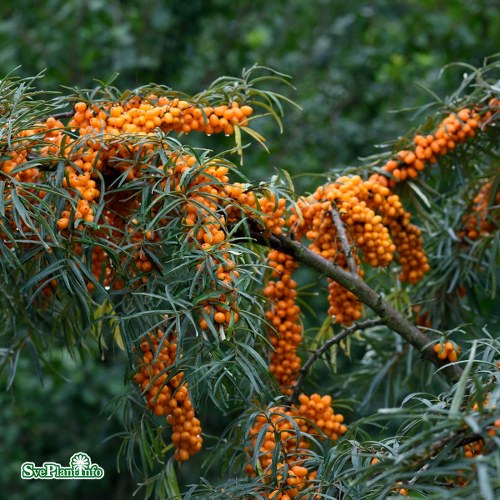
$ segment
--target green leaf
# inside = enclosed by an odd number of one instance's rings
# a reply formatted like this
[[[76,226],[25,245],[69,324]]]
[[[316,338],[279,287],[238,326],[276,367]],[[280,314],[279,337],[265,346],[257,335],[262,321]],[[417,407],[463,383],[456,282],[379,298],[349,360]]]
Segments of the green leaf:
[[[265,144],[266,139],[260,134],[254,130],[249,127],[247,127],[241,126],[240,129],[247,133],[253,138],[258,141],[261,145],[266,151],[269,154],[269,150]]]
[[[463,372],[457,385],[457,388],[451,404],[450,411],[451,414],[455,414],[459,412],[463,402],[463,400],[467,386],[470,373],[473,365],[475,361],[475,357],[477,346],[477,340],[473,340],[472,346],[468,360]]]
[[[181,495],[174,466],[174,459],[172,456],[168,461],[166,465],[166,473],[167,477],[166,486],[166,494],[168,495],[167,499],[176,500],[181,499]]]
[[[237,152],[240,157],[240,165],[243,166],[243,153],[242,142],[240,126],[236,124],[234,126],[234,134],[236,145]]]
[[[482,496],[486,500],[494,500],[498,498],[493,491],[492,482],[489,476],[488,471],[488,464],[486,461],[493,460],[486,457],[480,456],[476,461],[477,470],[478,476],[478,481]]]

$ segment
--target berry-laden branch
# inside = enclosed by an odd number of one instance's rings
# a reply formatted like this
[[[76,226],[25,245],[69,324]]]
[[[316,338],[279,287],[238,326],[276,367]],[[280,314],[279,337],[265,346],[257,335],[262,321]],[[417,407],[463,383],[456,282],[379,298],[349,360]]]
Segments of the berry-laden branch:
[[[461,429],[455,430],[444,436],[431,444],[425,454],[423,454],[413,466],[416,469],[422,469],[431,460],[435,458],[439,453],[442,450],[454,441],[453,448],[455,450],[464,448],[465,457],[472,458],[476,455],[473,451],[475,444],[480,451],[483,446],[485,435],[495,436],[495,432],[498,430],[499,426],[496,422],[487,428],[489,432],[482,434],[475,432],[468,434],[470,430],[467,426]],[[494,440],[490,440],[489,445],[492,449],[496,449],[496,444]]]
[[[398,183],[417,178],[426,167],[437,162],[439,157],[445,155],[470,138],[474,138],[481,130],[492,125],[498,118],[499,107],[500,101],[496,98],[491,98],[488,103],[480,108],[463,108],[456,113],[449,114],[438,126],[434,134],[429,134],[425,136],[418,134],[413,138],[413,145],[409,145],[409,149],[399,151],[381,167],[380,172],[372,175],[371,180],[378,182],[385,186],[393,187]]]
[[[356,274],[351,273],[332,263],[326,259],[310,250],[301,244],[282,235],[273,235],[249,228],[249,235],[256,243],[277,250],[293,257],[295,261],[306,265],[335,281],[355,295],[359,300],[373,310],[380,318],[381,322],[398,334],[421,353],[423,358],[436,365],[445,376],[452,382],[457,382],[462,373],[462,369],[457,365],[445,364],[436,357],[433,347],[434,341],[422,332],[399,312],[388,303],[374,290],[370,287]]]
[[[327,341],[320,347],[312,353],[299,371],[299,376],[294,386],[293,391],[288,400],[288,404],[292,404],[293,402],[300,392],[305,379],[312,365],[326,352],[333,346],[337,344],[343,339],[357,331],[362,330],[383,324],[382,319],[369,319],[360,323],[351,325],[350,327],[345,328],[339,333]]]
[[[259,414],[248,434],[249,472],[268,484],[274,475],[280,484],[269,498],[286,500],[315,489],[316,470],[307,469],[311,440],[297,432],[336,440],[347,431],[343,416],[334,412],[331,396],[298,394],[312,365],[333,345],[357,330],[383,323],[419,351],[453,382],[462,376],[451,341],[438,345],[363,281],[363,264],[385,269],[394,261],[401,265],[400,280],[415,285],[430,269],[419,228],[410,223],[411,214],[405,210],[399,196],[388,189],[405,180],[416,178],[422,170],[462,142],[497,124],[499,102],[491,99],[487,109],[473,107],[446,117],[433,136],[416,135],[408,150],[401,151],[367,181],[358,176],[343,176],[318,187],[310,196],[300,197],[292,208],[274,186],[253,188],[230,179],[235,169],[222,157],[208,158],[168,137],[171,133],[194,133],[237,135],[236,143],[241,147],[240,131],[247,131],[255,140],[261,136],[247,126],[260,99],[266,110],[273,107],[267,97],[278,98],[266,92],[247,94],[249,87],[224,104],[216,92],[210,99],[182,100],[172,94],[155,95],[145,88],[120,100],[107,98],[75,103],[74,111],[58,114],[15,133],[11,145],[1,145],[0,177],[5,178],[3,190],[6,220],[0,228],[0,241],[21,263],[33,258],[33,247],[41,249],[36,255],[39,268],[28,282],[42,290],[43,298],[35,309],[46,309],[52,300],[59,300],[57,266],[73,259],[90,270],[78,280],[86,283],[89,294],[99,285],[95,298],[108,289],[119,302],[129,289],[151,291],[165,282],[176,303],[187,300],[179,314],[194,315],[196,335],[212,332],[219,341],[238,331],[243,280],[239,279],[245,260],[233,246],[232,236],[242,236],[274,250],[268,255],[268,281],[263,292],[268,300],[267,318],[272,349],[269,370],[290,402],[289,406],[270,406]],[[184,355],[182,342],[186,331],[181,322],[160,332],[141,333],[135,346],[137,372],[133,378],[142,391],[148,408],[171,424],[176,461],[185,461],[202,449],[202,428],[186,380],[176,364]],[[314,352],[302,368],[298,348],[303,339],[296,284],[291,275],[303,263],[328,278],[328,314],[346,328]],[[193,258],[185,261],[195,275],[189,293],[183,283],[170,286],[171,253],[181,233],[182,258],[190,251]],[[494,183],[480,191],[475,201],[480,217],[478,236],[491,229],[487,204]],[[46,241],[51,241],[50,256],[67,248],[70,257],[61,258],[47,269]],[[359,323],[364,303],[373,310],[378,317]],[[469,237],[473,239],[476,223],[464,221]],[[150,302],[138,303],[140,316]],[[117,301],[116,310],[127,310]],[[192,368],[185,356],[183,365]]]

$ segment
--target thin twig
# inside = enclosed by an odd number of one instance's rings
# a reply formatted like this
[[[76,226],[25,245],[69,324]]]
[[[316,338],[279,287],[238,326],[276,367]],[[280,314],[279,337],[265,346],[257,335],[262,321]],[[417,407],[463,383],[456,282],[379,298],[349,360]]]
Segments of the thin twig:
[[[419,476],[419,474],[426,471],[430,467],[430,463],[427,462],[420,468],[415,476],[409,481],[408,480],[408,485],[412,485],[418,480]]]
[[[369,319],[365,321],[357,324],[356,323],[349,327],[345,328],[335,336],[327,341],[320,347],[312,353],[299,371],[299,376],[293,388],[293,392],[288,399],[288,404],[291,404],[296,398],[301,389],[308,372],[314,363],[327,351],[334,345],[338,344],[343,339],[359,330],[363,330],[375,326],[383,324],[382,319]]]
[[[357,267],[352,248],[348,240],[344,225],[340,215],[335,206],[332,205],[330,212],[334,224],[336,228],[339,239],[341,244],[342,250],[346,258],[347,263],[349,271],[354,274],[358,273]]]

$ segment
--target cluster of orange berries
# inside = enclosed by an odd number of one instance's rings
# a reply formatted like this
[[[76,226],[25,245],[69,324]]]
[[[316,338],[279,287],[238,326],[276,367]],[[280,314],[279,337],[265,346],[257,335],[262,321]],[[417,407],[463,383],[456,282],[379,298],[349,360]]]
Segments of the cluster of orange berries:
[[[331,183],[321,186],[309,197],[299,199],[297,203],[303,217],[293,213],[288,221],[298,241],[304,236],[310,241],[310,249],[345,269],[349,268],[348,261],[350,257],[355,264],[361,278],[365,273],[358,264],[362,261],[374,267],[386,267],[393,261],[395,254],[402,268],[399,279],[413,284],[419,281],[430,268],[423,248],[420,230],[410,223],[410,214],[404,211],[400,199],[385,186],[373,180],[364,181],[358,176],[344,176]],[[336,282],[329,281],[329,314],[334,315],[337,323],[349,325],[361,317],[362,304],[354,295]],[[334,210],[339,214],[349,246],[347,255],[333,217]]]
[[[468,444],[464,446],[464,457],[469,458],[473,458],[481,454],[482,454],[484,443],[482,439]],[[494,429],[492,435],[495,435]]]
[[[121,176],[130,181],[148,174],[148,181],[158,182],[164,190],[170,188],[186,193],[186,200],[180,214],[196,248],[208,253],[217,245],[219,250],[227,250],[224,216],[213,217],[227,195],[223,187],[229,182],[227,167],[213,164],[199,165],[195,156],[174,151],[153,133],[155,129],[187,133],[196,130],[206,133],[233,133],[235,126],[246,126],[253,108],[233,102],[228,105],[202,107],[176,98],[161,97],[151,94],[143,98],[136,96],[121,102],[76,103],[67,127],[59,120],[52,117],[19,135],[19,147],[10,154],[10,159],[0,162],[1,171],[10,175],[13,169],[26,163],[30,148],[23,143],[23,138],[36,134],[41,138],[36,144],[34,153],[57,162],[62,158],[66,161],[62,186],[68,193],[68,200],[56,223],[59,230],[70,241],[83,230],[127,248],[134,259],[130,269],[133,276],[142,275],[142,281],[154,267],[143,248],[160,240],[155,230],[143,231],[140,224],[134,219],[134,209],[140,208],[137,192],[129,197],[104,195],[104,207],[98,220],[94,216],[101,193]],[[232,282],[238,277],[234,262],[227,251],[210,262],[215,266],[220,297],[201,304],[200,326],[207,328],[207,307],[211,320],[226,327],[230,321],[237,322],[238,316]],[[95,279],[101,281],[104,286],[122,287],[124,283],[102,251],[94,249],[86,257]],[[40,174],[37,168],[15,171],[14,179],[26,182],[35,182]],[[187,181],[183,176],[189,168],[194,171]],[[76,139],[68,132],[68,128],[80,135]],[[151,211],[154,218],[157,210],[155,206]],[[89,282],[88,287],[91,291],[95,286]],[[79,243],[71,243],[72,248],[77,247]],[[168,221],[160,219],[160,226]],[[98,183],[105,183],[99,190]]]
[[[281,234],[286,222],[283,216],[286,208],[286,203],[284,199],[276,199],[275,195],[271,193],[258,197],[251,189],[240,183],[234,183],[226,186],[225,190],[228,197],[238,202],[238,205],[228,205],[227,209],[229,222],[234,222],[241,219],[242,211],[245,216],[254,217],[257,223],[261,223],[264,228],[276,234]]]
[[[289,408],[279,407],[272,408],[267,412],[258,415],[249,435],[252,446],[247,448],[250,458],[257,454],[263,477],[266,482],[270,482],[273,458],[276,453],[276,446],[280,451],[280,462],[277,466],[277,487],[267,496],[270,500],[295,498],[309,488],[309,494],[314,495],[314,482],[317,472],[311,471],[303,465],[312,441],[305,435],[316,436],[323,440],[325,435],[332,440],[336,440],[347,431],[347,427],[342,423],[344,419],[342,415],[334,413],[331,397],[314,394],[309,397],[302,393],[299,397],[300,407],[293,406]],[[259,450],[255,449],[257,436],[265,428],[265,435]],[[255,477],[256,471],[249,463],[244,470]],[[300,440],[296,430],[294,424],[300,429]],[[319,428],[322,434],[317,434]]]
[[[11,140],[12,149],[8,151],[2,151],[2,155],[5,159],[0,160],[0,171],[10,176],[14,179],[21,182],[32,183],[36,182],[40,174],[39,169],[35,167],[27,168],[13,172],[16,168],[23,166],[28,161],[27,157],[29,150],[26,146],[28,142],[22,138],[32,135],[33,131],[21,131],[17,138]]]
[[[433,348],[437,355],[438,359],[443,360],[448,359],[449,362],[456,362],[461,351],[460,345],[455,344],[450,341],[446,341],[444,344],[440,343],[436,344]]]
[[[0,223],[0,239],[3,245],[10,249],[23,247],[33,249],[39,237],[39,230],[41,225],[38,220],[31,218],[30,222],[21,216],[13,217],[14,197],[22,196],[31,205],[37,205],[46,193],[35,186],[41,180],[41,171],[35,166],[29,167],[30,140],[28,138],[36,132],[32,130],[23,130],[17,134],[9,136],[8,148],[6,144],[0,146],[0,178],[2,182],[2,201],[5,218]],[[24,234],[24,240],[22,244],[16,244],[7,233],[11,232]],[[0,135],[4,135],[5,130],[0,130]],[[51,288],[53,284],[48,284],[47,289]]]
[[[58,126],[58,122],[53,118],[49,118],[45,124],[40,124],[38,128],[22,130],[17,134],[9,139],[9,149],[0,149],[0,172],[5,174],[6,182],[3,194],[6,214],[10,214],[11,210],[12,195],[11,192],[13,186],[11,181],[31,184],[35,184],[40,181],[41,177],[40,169],[35,166],[28,167],[29,160],[28,156],[30,152],[31,136],[38,134],[41,141],[50,142],[52,138],[52,133],[47,128],[47,126]],[[34,204],[38,203],[40,199],[44,197],[46,193],[43,191],[39,191],[33,187],[26,186],[22,188],[18,187],[14,188],[18,194],[22,194],[30,198],[30,202]],[[18,228],[16,222],[9,216],[9,225],[14,229],[19,229],[26,233],[31,229],[21,220],[21,228]],[[0,231],[0,235],[7,246],[11,247],[11,243]],[[44,146],[43,151],[48,146]]]
[[[20,150],[15,150],[8,153],[8,159],[0,161],[0,170],[4,173],[10,175],[12,171],[27,161],[27,155],[28,151],[25,149],[18,149]],[[20,181],[25,180],[26,182],[30,182],[34,181],[38,173],[38,169],[28,169],[34,171],[28,173],[31,175],[27,175],[27,170],[22,170],[11,175],[16,180]]]
[[[185,101],[173,100],[151,94],[144,99],[134,97],[122,104],[116,103],[95,104],[89,107],[86,103],[80,102],[75,105],[75,114],[68,124],[70,128],[77,128],[82,139],[70,144],[66,149],[66,154],[73,164],[68,173],[71,187],[79,187],[79,181],[83,174],[75,173],[75,167],[94,178],[98,178],[99,172],[110,173],[117,172],[126,175],[127,180],[132,180],[142,175],[141,169],[149,168],[157,144],[152,136],[155,128],[160,127],[163,131],[178,130],[177,123],[184,119],[191,121],[193,114],[209,115],[213,111],[196,108]],[[170,175],[177,174],[177,181],[185,171],[196,163],[196,158],[190,155],[182,156],[168,150],[167,157],[174,166],[168,169]],[[231,114],[237,116],[245,116],[237,104],[233,103]],[[82,192],[84,199],[91,201],[97,198],[98,192],[93,197]],[[168,124],[171,111],[176,115],[175,121]],[[251,112],[251,108],[243,106],[244,111]],[[63,132],[59,130],[59,138]],[[171,185],[176,183],[171,179]],[[164,167],[162,162],[160,169]]]
[[[336,282],[328,278],[328,304],[329,302],[328,314],[334,319],[336,323],[343,324],[347,326],[360,319],[362,315],[363,305],[359,299],[351,292]],[[363,275],[362,270],[358,269],[358,273],[361,277]]]
[[[499,228],[500,212],[499,208],[500,204],[500,190],[496,193],[490,207],[490,199],[492,195],[492,182],[488,181],[482,186],[480,190],[474,198],[471,212],[464,217],[464,231],[460,232],[460,236],[467,236],[470,240],[475,240],[482,236],[487,235]]]
[[[133,276],[140,275],[143,282],[153,269],[153,264],[147,257],[146,247],[159,241],[155,230],[143,231],[134,216],[134,211],[140,207],[137,194],[120,191],[117,195],[104,194],[104,207],[99,220],[95,220],[95,203],[101,194],[97,186],[103,174],[113,182],[119,174],[129,181],[143,176],[146,169],[153,180],[163,177],[159,185],[185,194],[186,200],[181,210],[182,222],[194,247],[205,253],[206,258],[201,258],[197,268],[208,266],[215,276],[211,283],[212,297],[199,304],[199,325],[204,331],[211,325],[226,330],[230,324],[238,323],[239,318],[234,281],[239,275],[227,242],[226,223],[225,216],[219,215],[221,204],[227,203],[227,215],[234,221],[243,214],[250,215],[261,212],[261,220],[266,228],[279,233],[284,223],[285,200],[275,200],[273,195],[257,197],[253,193],[245,194],[240,184],[229,185],[228,167],[214,164],[200,165],[195,156],[170,150],[155,140],[154,128],[186,133],[194,129],[207,133],[233,133],[235,125],[246,126],[253,108],[233,102],[229,105],[202,108],[178,99],[159,98],[152,94],[142,98],[137,96],[120,103],[76,103],[67,127],[80,134],[79,140],[68,135],[62,122],[51,117],[27,134],[36,133],[43,135],[42,156],[58,158],[62,155],[67,161],[62,184],[74,202],[67,202],[56,225],[64,236],[71,239],[84,229],[105,241],[111,241],[119,246],[126,246],[133,259],[130,271]],[[121,289],[125,283],[100,245],[84,257],[95,279],[105,286]],[[17,165],[26,161],[27,149],[15,157],[15,163],[3,162],[8,174]],[[159,146],[168,162],[154,160]],[[76,255],[82,255],[80,243],[71,243]],[[36,168],[19,172],[25,181],[27,173],[37,174]],[[94,284],[90,282],[86,284],[90,291],[94,289]],[[194,174],[185,176],[190,168]]]
[[[479,439],[479,440],[468,444],[464,446],[464,456],[467,458],[473,458],[478,455],[483,454],[484,450],[484,439]],[[498,419],[493,422],[493,425],[488,428],[487,431],[488,436],[493,437],[497,436],[500,432],[500,419]]]
[[[97,104],[89,106],[83,102],[76,104],[76,112],[68,125],[75,129],[79,129],[80,135],[88,135],[95,132],[117,135],[122,134],[151,133],[156,127],[166,133],[172,131],[179,133],[189,133],[193,131],[198,131],[206,134],[223,133],[229,135],[234,132],[234,126],[247,126],[249,116],[254,112],[250,106],[233,102],[228,105],[222,105],[214,107],[209,106],[203,107],[178,98],[159,97],[154,94],[150,94],[144,98],[137,96],[132,97],[123,104],[114,103],[101,106]]]
[[[57,226],[60,230],[64,230],[68,228],[70,223],[71,217],[76,224],[82,220],[89,222],[94,222],[94,212],[92,206],[92,202],[99,198],[100,192],[96,187],[96,181],[90,178],[90,173],[78,174],[72,166],[66,168],[65,177],[61,185],[66,188],[71,188],[75,194],[79,193],[77,200],[77,205],[75,210],[64,210],[57,222]],[[84,226],[80,225],[79,229],[82,230]]]
[[[25,135],[37,134],[43,138],[37,152],[43,157],[66,160],[62,187],[68,191],[68,200],[56,223],[59,230],[68,240],[78,240],[82,231],[113,243],[128,250],[121,260],[129,263],[124,266],[112,266],[108,254],[96,248],[85,257],[95,279],[104,285],[122,289],[124,281],[120,276],[120,269],[126,269],[144,283],[154,266],[148,257],[147,246],[160,242],[157,230],[172,220],[159,219],[159,227],[143,231],[144,221],[138,222],[134,216],[141,204],[138,192],[129,193],[120,188],[117,194],[106,192],[115,181],[130,181],[142,177],[166,190],[170,189],[183,194],[185,201],[180,206],[179,218],[193,247],[202,253],[198,267],[206,266],[213,275],[211,285],[212,296],[199,304],[199,326],[204,330],[214,326],[221,332],[239,321],[236,286],[239,274],[227,240],[226,220],[235,221],[245,215],[261,214],[259,219],[267,229],[279,233],[284,224],[285,201],[276,199],[273,194],[260,196],[245,193],[242,184],[230,185],[227,167],[215,161],[203,163],[196,157],[172,148],[154,133],[154,129],[186,133],[195,130],[208,134],[217,133],[232,134],[235,126],[246,127],[253,108],[233,102],[228,105],[202,107],[177,98],[160,97],[152,94],[143,97],[136,96],[121,102],[76,103],[66,128],[60,120],[50,117]],[[8,173],[26,161],[28,149],[21,148],[18,155],[0,165]],[[20,180],[33,181],[38,174],[38,169],[25,169],[17,174]],[[102,190],[104,206],[96,220],[96,204],[100,199]],[[158,208],[153,206],[150,218],[155,219]],[[78,243],[70,243],[71,248],[78,250]],[[69,134],[67,129],[78,133],[79,137]],[[90,291],[95,287],[90,281],[87,286]]]
[[[473,458],[478,455],[482,454],[484,449],[484,442],[483,438],[468,444],[464,446],[464,456],[467,458]],[[491,426],[487,427],[487,434],[491,437],[493,437],[500,433],[500,419],[496,419]],[[485,407],[489,405],[490,393],[488,393],[483,404]],[[476,402],[472,407],[472,411],[479,411],[479,406]],[[496,408],[492,405],[492,409]]]
[[[195,248],[207,255],[209,259],[202,259],[197,266],[198,270],[208,265],[215,271],[214,278],[210,283],[214,296],[201,302],[200,318],[199,323],[202,330],[209,329],[209,320],[215,326],[226,330],[230,323],[236,324],[239,319],[239,311],[236,298],[237,294],[235,282],[240,276],[235,260],[231,256],[230,245],[227,239],[226,217],[222,215],[214,216],[226,197],[225,188],[228,184],[228,168],[223,166],[209,165],[203,167],[200,172],[191,182],[187,188],[187,200],[183,207],[184,217],[183,221],[191,241]]]
[[[344,418],[342,414],[335,414],[332,405],[332,398],[328,395],[322,397],[318,394],[314,394],[309,397],[305,394],[301,394],[298,399],[300,404],[298,408],[299,414],[305,416],[311,421],[329,438],[334,441],[338,440],[340,436],[347,432],[347,427],[343,424]]]
[[[308,468],[298,465],[293,465],[290,467],[285,467],[285,463],[279,463],[277,469],[276,479],[280,486],[272,491],[267,497],[270,500],[290,500],[297,497],[299,493],[311,485],[316,478],[318,472],[314,471],[310,472]],[[312,498],[319,498],[316,494]]]
[[[300,319],[300,308],[297,304],[297,284],[291,277],[292,273],[298,266],[292,257],[275,250],[268,254],[268,264],[272,270],[270,274],[271,278],[264,289],[264,294],[270,303],[270,309],[266,311],[266,318],[272,326],[274,330],[270,332],[270,341],[273,348],[270,357],[270,371],[277,381],[283,394],[291,394],[301,366],[301,358],[297,355],[297,350],[302,340],[302,327]]]
[[[437,343],[433,349],[439,360],[443,361],[447,360],[450,362],[456,362],[461,352],[461,347],[456,343],[448,340],[446,341]],[[427,311],[423,311],[421,306],[418,304],[413,306],[413,310],[415,315],[415,321],[416,325],[425,328],[432,328],[432,322],[429,314]]]
[[[62,187],[67,188],[71,198],[76,199],[77,203],[76,208],[71,207],[67,202],[67,209],[62,212],[57,224],[58,228],[62,231],[68,229],[71,221],[82,231],[83,227],[80,223],[83,221],[94,222],[94,214],[93,203],[99,198],[100,192],[97,188],[96,177],[93,173],[92,166],[88,167],[81,158],[75,158],[75,163],[66,165],[64,169],[64,177],[62,183]],[[45,145],[40,149],[40,156],[54,156],[59,155],[63,140],[67,143],[65,147],[64,155],[71,161],[74,157],[73,152],[73,141],[64,133],[64,126],[62,122],[50,116],[46,122],[40,125],[40,130],[44,132],[43,140]]]
[[[307,451],[310,447],[310,443],[302,433],[308,433],[309,427],[304,418],[300,418],[294,405],[288,409],[282,405],[278,407],[273,407],[257,416],[253,425],[249,432],[250,446],[245,448],[251,460],[257,453],[260,466],[265,476],[269,472],[272,465],[276,447],[281,446],[284,453],[295,462],[302,462],[307,455]],[[259,449],[255,449],[257,437],[264,427],[266,431]],[[245,467],[245,471],[255,477],[257,471],[248,463]],[[301,432],[300,439],[296,432],[293,421],[297,425]],[[276,437],[279,438],[277,443]]]
[[[420,229],[410,223],[411,215],[405,211],[398,195],[393,194],[388,188],[375,182],[369,180],[364,183],[368,191],[367,204],[374,210],[381,214],[383,218],[382,223],[388,229],[397,252],[397,260],[401,265],[402,269],[399,278],[402,282],[408,282],[413,285],[419,282],[430,269],[427,257],[423,248],[423,243]]]
[[[138,359],[139,368],[134,379],[140,386],[145,396],[147,406],[158,416],[166,416],[167,423],[171,425],[173,430],[171,439],[176,449],[175,456],[176,461],[186,461],[201,449],[203,441],[201,434],[201,428],[199,419],[195,417],[195,413],[190,400],[187,384],[182,382],[183,372],[179,373],[169,379],[168,368],[174,364],[177,354],[177,343],[175,338],[171,336],[164,336],[163,332],[158,330],[157,334],[151,334],[140,345],[141,353]]]
[[[75,114],[67,125],[74,130],[78,130],[81,137],[72,153],[74,160],[81,159],[84,170],[93,169],[104,171],[109,167],[124,174],[129,181],[141,176],[141,164],[131,159],[144,159],[144,166],[148,169],[148,157],[154,155],[155,143],[154,131],[158,129],[166,133],[170,131],[188,133],[195,130],[209,134],[223,132],[228,135],[233,133],[235,125],[246,126],[253,109],[246,105],[241,106],[235,102],[230,104],[213,107],[200,107],[177,98],[171,99],[150,94],[144,98],[136,96],[122,103],[98,103],[89,105],[81,101],[75,105]],[[175,161],[172,151],[169,156]]]
[[[0,172],[9,175],[16,181],[30,183],[35,183],[39,176],[39,170],[35,167],[14,172],[12,171],[18,167],[22,167],[27,160],[28,151],[20,146],[14,151],[11,151],[4,154],[8,159],[0,161]],[[11,212],[12,194],[13,185],[8,180],[4,186],[3,195],[3,200],[5,213],[9,216]],[[7,247],[12,248],[13,244],[6,236],[4,232],[0,230],[0,238]],[[30,188],[26,189],[15,188],[18,194],[22,194],[27,196],[35,190]],[[11,216],[8,219],[9,226],[14,230],[19,229]],[[20,229],[24,233],[29,232],[29,227],[22,220]]]
[[[335,192],[335,184],[328,184],[318,188],[310,200],[299,200],[299,207],[303,215],[304,227],[307,228],[306,237],[311,240],[309,247],[314,252],[344,268],[347,268],[347,258],[343,250],[331,213],[333,209],[337,210],[336,203],[341,191]],[[329,308],[328,313],[335,317],[336,322],[349,324],[361,317],[362,304],[356,296],[329,278],[328,293]],[[364,213],[360,216],[359,205],[357,205],[355,217],[350,221],[360,227],[363,219],[367,220]],[[344,223],[345,215],[349,214],[345,201],[338,209]],[[353,250],[352,255],[356,263],[359,264],[359,256]],[[364,274],[363,270],[357,264],[357,271],[360,276]],[[339,184],[338,187],[344,188],[345,184]]]
[[[498,113],[500,101],[493,99],[488,104],[487,110],[483,112],[465,107],[456,113],[449,114],[439,125],[434,134],[423,135],[417,134],[413,140],[415,146],[411,149],[398,151],[393,159],[389,160],[381,167],[381,171],[391,176],[378,173],[371,176],[371,180],[386,186],[393,187],[399,182],[418,177],[419,173],[425,169],[426,165],[436,163],[439,156],[445,155],[459,144],[476,135],[478,128],[487,125]]]
[[[388,230],[382,223],[383,218],[375,213],[376,205],[369,206],[370,186],[358,176],[342,176],[332,183],[321,186],[308,198],[299,200],[299,207],[302,211],[308,230],[306,235],[314,244],[320,237],[319,243],[326,248],[317,247],[321,255],[329,260],[339,258],[343,261],[338,264],[345,264],[346,258],[339,243],[337,229],[333,223],[331,213],[333,209],[339,213],[346,230],[347,235],[354,245],[361,250],[362,260],[375,267],[380,266],[385,267],[392,261],[395,248],[390,238]]]

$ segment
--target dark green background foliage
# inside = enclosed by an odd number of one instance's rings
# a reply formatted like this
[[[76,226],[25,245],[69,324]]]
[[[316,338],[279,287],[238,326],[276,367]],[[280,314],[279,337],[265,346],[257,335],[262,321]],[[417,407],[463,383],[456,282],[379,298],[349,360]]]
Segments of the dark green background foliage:
[[[272,120],[262,120],[258,128],[267,138],[270,155],[256,145],[246,153],[243,171],[252,178],[268,178],[277,166],[294,175],[298,193],[314,188],[327,174],[360,164],[359,158],[376,153],[375,145],[396,139],[417,124],[413,112],[391,112],[405,108],[415,109],[435,99],[422,88],[428,87],[442,97],[456,88],[465,69],[453,67],[440,74],[438,70],[450,62],[463,61],[478,67],[487,55],[497,52],[500,29],[500,11],[495,0],[460,1],[410,0],[399,1],[257,0],[246,2],[223,0],[182,2],[155,0],[48,0],[40,2],[3,0],[0,4],[0,56],[2,75],[14,70],[23,77],[45,72],[38,84],[43,89],[65,91],[61,86],[93,87],[93,79],[107,80],[115,72],[120,73],[114,84],[123,89],[154,82],[193,94],[202,90],[220,75],[240,76],[242,68],[259,63],[290,75],[296,90],[278,88],[301,106],[302,110],[288,106],[281,136]],[[21,358],[12,390],[0,393],[0,491],[12,493],[10,498],[92,498],[97,490],[102,498],[128,498],[136,486],[127,472],[117,475],[115,461],[120,442],[118,438],[105,442],[105,438],[124,429],[119,415],[108,418],[114,406],[106,403],[127,390],[123,383],[125,361],[119,356],[101,362],[97,349],[90,349],[83,364],[70,361],[62,353],[50,354],[53,370],[45,370],[41,387],[30,357]],[[106,470],[106,478],[98,484],[84,485],[73,482],[20,484],[19,465],[23,460],[53,460],[65,464],[75,451],[85,451]],[[407,376],[396,384],[372,385],[375,397],[357,413],[396,402],[411,390],[417,390],[430,371],[425,370],[420,381]],[[371,367],[366,368],[367,381],[378,371],[390,381],[393,350],[402,348],[391,338],[390,354],[381,350],[371,353]],[[324,390],[350,398],[349,377],[341,375],[349,363],[339,358],[339,377],[324,386]],[[203,418],[208,433],[218,434],[231,419],[206,409]],[[187,484],[198,481],[200,460],[196,459],[181,468],[181,482]],[[318,310],[325,305],[306,291],[301,296]],[[367,351],[361,342],[353,346],[353,359]],[[230,145],[221,138],[218,147]],[[493,307],[487,304],[485,315]]]
[[[479,0],[474,2],[422,0],[335,1],[311,0],[232,2],[225,0],[178,2],[166,1],[47,0],[34,7],[32,2],[21,0],[15,3],[7,0],[0,7],[0,57],[3,74],[21,64],[20,74],[29,76],[46,69],[43,86],[54,91],[61,85],[90,86],[95,78],[105,80],[115,72],[121,73],[116,84],[121,88],[129,88],[152,82],[161,83],[191,94],[200,91],[217,77],[225,74],[238,76],[243,68],[259,63],[291,75],[297,91],[290,94],[304,110],[288,109],[285,134],[280,138],[271,124],[267,134],[272,156],[259,155],[248,163],[257,175],[268,176],[270,166],[276,165],[295,173],[324,172],[336,167],[355,164],[358,157],[372,154],[374,145],[395,138],[410,127],[411,114],[396,115],[389,112],[426,103],[430,99],[417,85],[428,86],[442,95],[455,87],[461,70],[450,70],[438,79],[440,68],[451,62],[464,61],[476,66],[487,56],[497,52],[500,15],[496,0]]]

